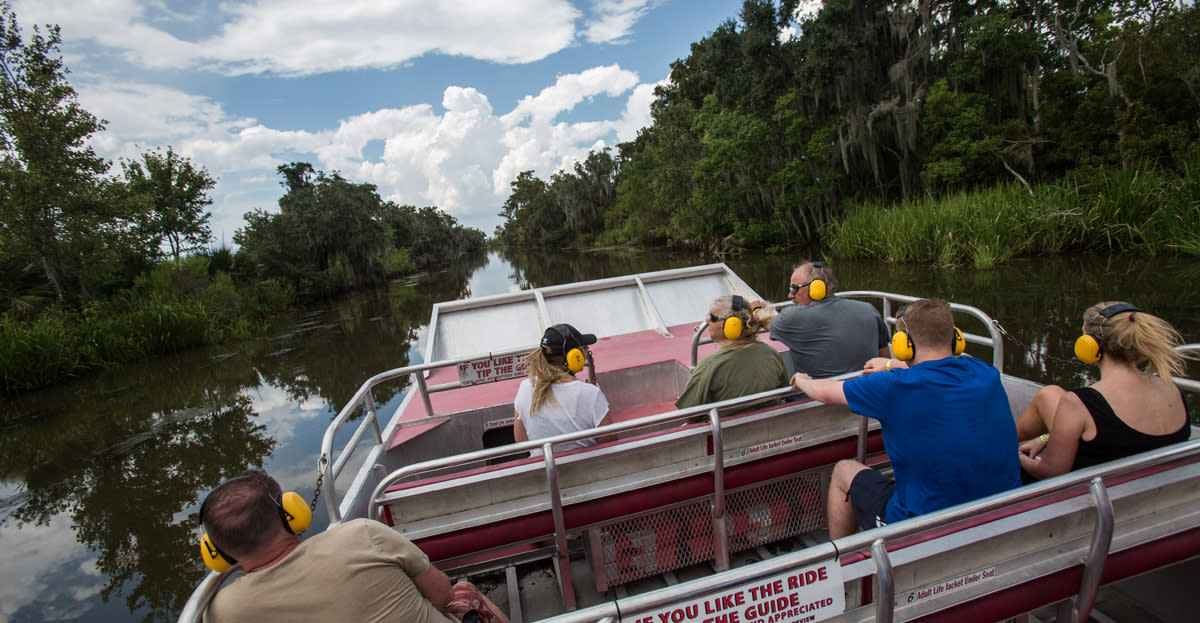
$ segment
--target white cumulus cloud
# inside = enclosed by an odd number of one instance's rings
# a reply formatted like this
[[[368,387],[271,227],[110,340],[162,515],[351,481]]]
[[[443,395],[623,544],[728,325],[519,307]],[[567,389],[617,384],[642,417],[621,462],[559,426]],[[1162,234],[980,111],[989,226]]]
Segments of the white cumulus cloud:
[[[309,161],[319,170],[341,172],[347,179],[375,184],[384,199],[417,206],[437,206],[467,224],[491,234],[511,182],[522,171],[531,169],[544,179],[586,157],[588,151],[634,138],[639,129],[649,124],[649,108],[655,84],[642,84],[633,72],[611,65],[560,76],[537,94],[524,97],[508,113],[498,114],[486,95],[473,87],[451,86],[444,90],[440,108],[427,104],[381,109],[345,118],[332,127],[309,131],[272,128],[255,119],[229,115],[219,101],[159,85],[106,81],[84,82],[79,85],[81,103],[96,115],[109,120],[108,131],[94,136],[94,145],[106,158],[137,158],[142,151],[170,146],[219,179],[212,206],[214,234],[228,242],[234,231],[243,225],[242,214],[253,209],[273,210],[282,191],[275,167],[293,161]],[[624,103],[618,118],[569,122],[559,119],[582,103],[595,98],[611,98]],[[383,144],[381,154],[368,147]]]
[[[583,34],[588,41],[595,43],[622,43],[637,21],[648,11],[652,8],[654,3],[649,0],[598,0],[594,3],[593,17],[585,26]]]
[[[393,68],[427,54],[455,55],[500,63],[529,63],[546,57],[572,44],[581,13],[566,0],[524,0],[520,2],[496,2],[492,0],[341,0],[337,2],[296,2],[292,0],[258,0],[201,4],[194,13],[182,15],[159,9],[157,3],[133,0],[23,0],[16,7],[24,24],[58,23],[69,41],[89,41],[115,52],[132,65],[159,70],[200,67],[231,75],[267,73],[296,76],[365,68]],[[195,22],[202,18],[209,25],[206,32],[195,34]]]

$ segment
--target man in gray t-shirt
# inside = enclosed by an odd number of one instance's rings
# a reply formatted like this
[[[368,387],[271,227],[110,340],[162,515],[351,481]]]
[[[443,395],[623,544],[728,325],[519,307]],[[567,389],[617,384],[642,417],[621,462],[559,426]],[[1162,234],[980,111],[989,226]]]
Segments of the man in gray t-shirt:
[[[797,267],[792,274],[789,289],[794,305],[780,308],[779,313],[771,322],[770,337],[785,344],[790,352],[784,357],[790,375],[800,371],[815,378],[825,378],[861,370],[867,361],[874,357],[889,357],[889,330],[875,307],[864,301],[834,297],[838,283],[831,268],[820,262],[808,262]],[[824,284],[824,292],[811,284],[816,279]]]

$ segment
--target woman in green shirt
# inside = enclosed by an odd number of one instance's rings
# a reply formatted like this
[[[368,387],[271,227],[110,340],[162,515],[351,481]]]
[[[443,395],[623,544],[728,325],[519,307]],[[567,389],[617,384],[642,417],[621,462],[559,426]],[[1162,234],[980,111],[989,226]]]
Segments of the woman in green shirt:
[[[778,351],[757,339],[758,332],[769,328],[770,322],[775,315],[773,307],[768,305],[752,308],[742,296],[721,296],[711,303],[706,321],[709,336],[721,346],[716,352],[703,359],[692,372],[684,391],[675,403],[678,408],[682,408],[726,400],[787,386],[788,380],[785,365]],[[763,406],[759,404],[721,411],[723,416]]]

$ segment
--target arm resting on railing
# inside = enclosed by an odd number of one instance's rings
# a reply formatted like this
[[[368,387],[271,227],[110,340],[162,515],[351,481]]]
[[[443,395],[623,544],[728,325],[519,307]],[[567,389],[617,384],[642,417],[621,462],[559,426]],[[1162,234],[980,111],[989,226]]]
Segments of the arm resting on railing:
[[[802,373],[795,373],[791,380],[792,386],[814,399],[826,404],[846,405],[847,401],[843,389],[843,381],[828,379],[812,379],[809,375]]]

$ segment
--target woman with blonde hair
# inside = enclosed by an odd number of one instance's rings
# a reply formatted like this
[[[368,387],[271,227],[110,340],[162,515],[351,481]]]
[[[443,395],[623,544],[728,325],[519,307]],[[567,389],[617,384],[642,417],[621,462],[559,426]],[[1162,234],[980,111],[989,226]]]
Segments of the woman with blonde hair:
[[[1101,379],[1090,386],[1068,391],[1054,385],[1041,388],[1017,422],[1018,438],[1025,441],[1020,446],[1022,470],[1037,479],[1046,478],[1186,440],[1190,434],[1189,415],[1181,394],[1172,377],[1183,373],[1185,355],[1173,348],[1181,342],[1180,334],[1168,323],[1125,302],[1102,302],[1089,307],[1084,314],[1083,334],[1076,342],[1075,355],[1086,363],[1097,364]]]
[[[582,334],[569,324],[556,324],[545,330],[539,346],[526,356],[527,376],[520,384],[515,399],[514,437],[517,442],[540,439],[611,424],[608,401],[597,386],[577,380],[574,374],[583,369],[587,355],[587,347],[597,341],[594,334]],[[617,439],[615,434],[598,438],[588,438],[554,445],[555,452],[590,446]],[[531,457],[544,454],[541,449],[530,450]]]
[[[777,350],[756,338],[760,329],[768,329],[775,314],[773,307],[758,301],[751,303],[739,295],[719,297],[711,303],[706,321],[709,336],[721,346],[716,352],[703,359],[693,370],[683,392],[675,403],[679,409],[738,397],[787,386],[788,379],[783,359]],[[726,415],[749,409],[753,406],[721,412]]]

